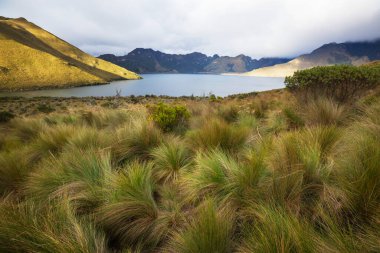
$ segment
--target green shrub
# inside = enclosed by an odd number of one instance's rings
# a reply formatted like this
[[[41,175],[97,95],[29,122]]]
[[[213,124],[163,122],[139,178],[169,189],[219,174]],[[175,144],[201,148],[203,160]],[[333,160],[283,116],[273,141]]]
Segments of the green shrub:
[[[297,71],[291,77],[286,77],[285,82],[286,87],[291,91],[299,95],[300,99],[316,98],[323,96],[342,102],[346,102],[362,94],[368,90],[380,85],[380,69],[367,66],[358,67],[345,65],[337,65],[335,66],[331,66],[315,67],[310,69]]]
[[[12,113],[7,111],[0,111],[0,123],[4,123],[8,122],[16,116]]]
[[[156,105],[149,106],[151,117],[155,124],[159,127],[164,131],[169,132],[167,131],[172,131],[180,127],[185,127],[188,125],[188,121],[190,117],[190,114],[186,107],[182,105],[171,105],[163,103],[160,103]]]

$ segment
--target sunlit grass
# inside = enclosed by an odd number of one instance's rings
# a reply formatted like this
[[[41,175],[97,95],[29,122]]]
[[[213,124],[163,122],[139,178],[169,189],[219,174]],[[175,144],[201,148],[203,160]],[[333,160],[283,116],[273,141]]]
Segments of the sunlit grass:
[[[264,96],[268,101],[255,97],[244,100],[235,98],[215,101],[182,100],[191,113],[189,125],[182,133],[161,131],[150,119],[144,106],[127,104],[125,108],[106,110],[97,107],[67,114],[57,112],[29,117],[19,117],[1,125],[0,144],[0,252],[7,252],[255,252],[379,252],[380,204],[380,108],[377,96],[368,103],[338,105],[333,101],[324,99],[312,101],[308,104],[299,104],[275,92]],[[266,108],[261,115],[255,115],[252,106],[256,102]]]

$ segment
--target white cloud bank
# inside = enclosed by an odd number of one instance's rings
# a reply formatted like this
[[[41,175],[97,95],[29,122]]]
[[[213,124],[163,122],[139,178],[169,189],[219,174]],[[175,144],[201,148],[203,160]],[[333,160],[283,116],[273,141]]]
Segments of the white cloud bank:
[[[208,54],[237,55],[242,53],[256,58],[271,56],[293,56],[310,51],[325,43],[376,39],[380,37],[380,0],[231,0],[0,0],[0,15],[11,17],[24,17],[84,50],[95,55],[106,53],[124,54],[138,47],[147,47],[171,53],[186,53],[196,51]]]

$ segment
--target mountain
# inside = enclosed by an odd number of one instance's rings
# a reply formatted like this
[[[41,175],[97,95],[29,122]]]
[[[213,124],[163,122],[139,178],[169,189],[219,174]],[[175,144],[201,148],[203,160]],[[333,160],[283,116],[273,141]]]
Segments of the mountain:
[[[282,77],[292,75],[295,71],[310,68],[317,66],[321,66],[341,64],[356,65],[361,65],[376,60],[380,60],[380,40],[369,42],[358,42],[334,43],[326,44],[308,54],[302,55],[286,63],[275,65],[274,66],[257,69],[244,74],[245,75],[254,76]]]
[[[224,56],[220,57],[219,55],[209,56],[196,52],[182,55],[180,54],[168,54],[150,49],[137,48],[124,56],[116,56],[112,54],[107,54],[99,56],[99,58],[129,69],[138,73],[215,73],[213,74],[229,72],[246,72],[258,68],[286,62],[290,60],[286,58],[263,58],[259,60],[256,60],[244,55],[240,55],[235,57]]]
[[[0,90],[10,90],[73,86],[107,83],[108,81],[127,79],[140,79],[138,75],[128,70],[103,60],[93,57],[23,18],[12,19],[10,18],[0,17]]]

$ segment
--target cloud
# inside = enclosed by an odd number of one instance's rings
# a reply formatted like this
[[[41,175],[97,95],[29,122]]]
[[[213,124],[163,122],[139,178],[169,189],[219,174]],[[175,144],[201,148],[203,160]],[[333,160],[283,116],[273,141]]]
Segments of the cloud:
[[[26,0],[0,0],[1,15],[11,17],[24,17],[85,51],[96,55],[106,53],[124,54],[138,47],[147,47],[171,53],[203,52],[207,54],[237,55],[242,53],[256,58],[272,56],[293,56],[308,52],[326,43],[375,39],[380,37],[380,7],[379,0],[321,0],[315,1],[293,0],[130,0]]]

